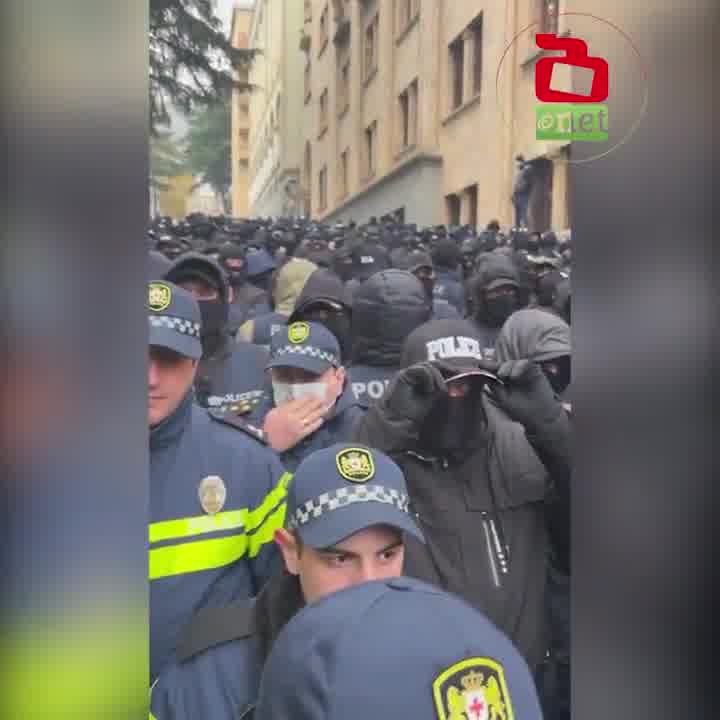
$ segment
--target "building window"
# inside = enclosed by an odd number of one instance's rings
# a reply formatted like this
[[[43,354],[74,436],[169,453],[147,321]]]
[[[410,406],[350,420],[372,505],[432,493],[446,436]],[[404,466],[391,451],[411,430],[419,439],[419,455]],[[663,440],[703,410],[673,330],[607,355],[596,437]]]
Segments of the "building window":
[[[318,182],[318,209],[322,211],[327,208],[327,167],[325,166],[319,171]]]
[[[322,54],[328,42],[328,22],[329,12],[327,4],[320,15],[319,47],[319,51],[318,55]]]
[[[377,122],[375,121],[365,129],[365,174],[367,179],[373,177],[376,171],[376,164],[377,160],[376,156],[377,132]]]
[[[311,63],[308,59],[305,66],[304,75],[304,93],[305,91],[304,100],[305,104],[309,103],[311,96]]]
[[[342,115],[347,109],[349,105],[350,89],[350,61],[348,60],[342,67],[339,75],[337,101],[337,109],[338,115]]]
[[[468,204],[468,213],[467,224],[477,230],[477,225],[478,219],[477,215],[478,211],[478,185],[476,184],[466,188],[466,193]]]
[[[364,65],[364,77],[366,81],[370,78],[377,68],[378,58],[378,40],[379,16],[376,14],[365,30]]]
[[[483,18],[481,13],[470,26],[470,34],[472,45],[473,70],[472,89],[473,96],[480,95],[482,88],[483,48]]]
[[[347,149],[340,155],[339,172],[339,198],[341,199],[347,196],[349,189],[349,149]]]
[[[540,10],[539,27],[538,32],[543,33],[548,33],[557,34],[558,30],[558,0],[538,0],[540,4]]]
[[[461,200],[458,194],[451,194],[446,197],[446,202],[447,224],[456,226],[460,226],[460,220]]]
[[[417,136],[418,104],[418,81],[414,80],[403,93],[399,96],[399,103],[400,111],[399,116],[400,120],[399,137],[401,150],[409,147],[415,144]]]
[[[327,129],[328,125],[328,91],[326,87],[323,91],[320,97],[319,104],[319,136],[322,136]]]
[[[451,107],[451,111],[461,106],[463,102],[464,68],[464,39],[460,35],[455,41],[450,44],[449,49],[451,79],[450,77]]]

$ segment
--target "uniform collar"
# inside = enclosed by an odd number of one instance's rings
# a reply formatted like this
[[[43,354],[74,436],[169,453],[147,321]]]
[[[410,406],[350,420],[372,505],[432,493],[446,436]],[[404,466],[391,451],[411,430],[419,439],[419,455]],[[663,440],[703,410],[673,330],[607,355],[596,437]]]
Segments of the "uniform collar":
[[[194,397],[191,389],[186,395],[176,410],[162,422],[150,430],[150,447],[151,451],[171,444],[184,430],[189,421],[191,413]]]

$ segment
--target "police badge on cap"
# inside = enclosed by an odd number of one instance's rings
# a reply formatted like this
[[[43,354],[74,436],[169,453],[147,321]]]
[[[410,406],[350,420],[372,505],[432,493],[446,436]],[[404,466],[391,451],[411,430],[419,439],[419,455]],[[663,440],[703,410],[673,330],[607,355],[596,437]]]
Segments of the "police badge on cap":
[[[150,310],[157,312],[161,312],[167,309],[171,303],[172,299],[172,292],[169,284],[158,282],[153,282],[149,284],[148,293],[148,306]]]
[[[459,720],[465,718],[476,720],[488,720],[498,718],[505,720],[513,720],[514,716],[502,666],[489,658],[471,658],[457,663],[438,676],[433,684],[433,692],[438,720]]]
[[[356,483],[366,483],[374,476],[375,470],[374,462],[371,453],[367,450],[363,448],[348,448],[338,453],[336,457],[336,462],[338,471],[342,477],[351,482]]]

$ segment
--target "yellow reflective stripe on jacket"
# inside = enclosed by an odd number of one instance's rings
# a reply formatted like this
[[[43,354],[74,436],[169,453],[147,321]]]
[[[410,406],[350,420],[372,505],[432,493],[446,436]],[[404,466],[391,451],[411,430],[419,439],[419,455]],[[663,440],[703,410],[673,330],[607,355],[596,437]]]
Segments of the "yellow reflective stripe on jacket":
[[[250,558],[257,557],[263,545],[272,542],[276,530],[284,526],[287,490],[293,475],[285,472],[280,478],[277,485],[264,499],[259,507],[251,511],[245,509],[230,511],[212,516],[202,516],[157,522],[149,526],[150,542],[193,537],[210,532],[243,528],[242,532],[236,533],[229,537],[203,540],[193,540],[175,545],[149,549],[149,580],[218,568],[241,559],[247,552]]]
[[[293,476],[289,473],[284,473],[280,478],[277,485],[265,498],[259,507],[250,512],[247,521],[246,529],[250,532],[260,527],[271,513],[273,514],[278,504],[284,501],[287,495],[287,489]]]
[[[262,504],[255,510],[250,513],[247,525],[249,541],[249,555],[252,559],[260,553],[262,546],[273,541],[275,531],[283,527],[285,519],[287,490],[293,475],[286,472],[281,476],[277,485],[266,497]]]
[[[254,558],[260,553],[263,545],[273,541],[275,531],[283,527],[286,513],[286,503],[283,502],[266,520],[260,528],[254,533],[249,536],[249,557]]]
[[[236,529],[246,525],[249,512],[246,508],[212,515],[207,515],[163,521],[150,524],[149,529],[149,542],[153,543],[166,540],[185,538],[217,531]]]
[[[244,556],[247,550],[248,542],[247,536],[243,533],[221,538],[192,541],[176,545],[151,549],[149,553],[149,576],[150,580],[222,567],[238,560]]]

